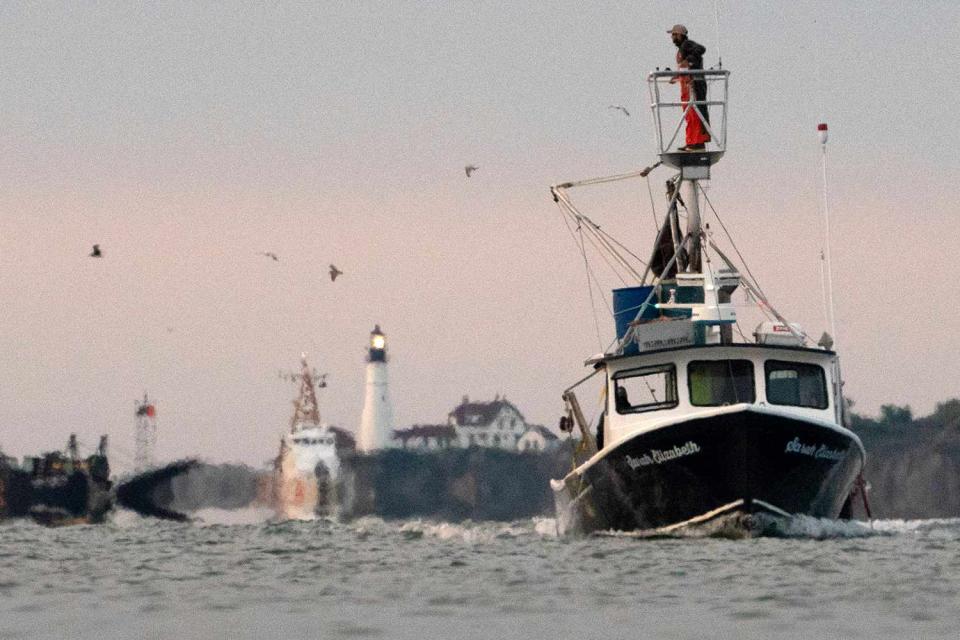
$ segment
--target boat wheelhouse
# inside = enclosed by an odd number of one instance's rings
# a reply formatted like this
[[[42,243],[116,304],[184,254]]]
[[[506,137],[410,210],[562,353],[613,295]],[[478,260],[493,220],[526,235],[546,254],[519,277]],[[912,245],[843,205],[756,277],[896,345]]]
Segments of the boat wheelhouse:
[[[766,517],[781,518],[799,514],[833,519],[839,515],[864,464],[865,452],[857,436],[845,428],[840,364],[828,333],[815,346],[799,325],[789,322],[769,302],[748,268],[735,265],[701,217],[701,202],[711,205],[700,182],[710,179],[710,168],[725,155],[728,70],[654,71],[648,78],[660,162],[631,174],[560,184],[551,188],[555,200],[580,234],[589,234],[592,245],[610,253],[607,265],[619,265],[636,283],[612,291],[612,310],[617,336],[609,348],[585,361],[595,371],[563,393],[569,414],[562,426],[581,430],[574,471],[553,483],[560,532],[615,530],[666,532],[705,524],[731,526],[745,534],[755,533]],[[677,171],[667,182],[667,212],[660,222],[649,261],[636,267],[630,260],[637,257],[576,208],[568,195],[571,188],[647,176],[659,164]],[[586,421],[573,389],[596,375],[603,375],[601,414],[595,429]],[[739,288],[764,318],[749,339],[743,332],[733,295]],[[678,101],[668,96],[667,83],[706,82],[709,99]],[[709,146],[679,146],[680,131],[695,117],[712,138]]]

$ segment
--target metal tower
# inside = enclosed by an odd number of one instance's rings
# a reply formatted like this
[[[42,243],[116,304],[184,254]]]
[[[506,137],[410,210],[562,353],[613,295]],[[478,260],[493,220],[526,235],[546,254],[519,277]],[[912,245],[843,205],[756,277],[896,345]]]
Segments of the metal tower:
[[[135,415],[136,419],[135,436],[135,456],[134,465],[137,472],[151,468],[154,464],[154,454],[157,438],[156,406],[150,402],[145,392],[142,401],[135,401]]]
[[[301,353],[301,369],[300,373],[279,374],[282,379],[299,382],[300,388],[298,396],[294,402],[294,413],[291,419],[291,432],[300,428],[321,426],[319,407],[315,387],[326,388],[326,374],[319,374],[308,366],[306,353]]]

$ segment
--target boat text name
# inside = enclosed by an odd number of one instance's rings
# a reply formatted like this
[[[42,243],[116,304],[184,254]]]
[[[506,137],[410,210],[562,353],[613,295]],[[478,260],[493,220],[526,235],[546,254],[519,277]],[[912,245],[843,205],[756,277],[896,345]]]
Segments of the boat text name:
[[[682,457],[692,455],[700,452],[700,448],[698,444],[692,441],[688,441],[687,443],[681,446],[676,445],[669,449],[663,450],[653,449],[639,457],[634,457],[630,455],[625,456],[626,463],[634,470],[640,467],[648,466],[654,464],[659,464]]]
[[[810,456],[816,459],[822,459],[838,461],[844,459],[846,452],[830,448],[827,445],[805,444],[800,441],[799,437],[795,437],[792,441],[786,443],[785,453],[791,453]]]
[[[664,339],[654,339],[646,340],[640,343],[640,350],[645,351],[656,350],[693,344],[692,338],[688,336],[680,336]]]

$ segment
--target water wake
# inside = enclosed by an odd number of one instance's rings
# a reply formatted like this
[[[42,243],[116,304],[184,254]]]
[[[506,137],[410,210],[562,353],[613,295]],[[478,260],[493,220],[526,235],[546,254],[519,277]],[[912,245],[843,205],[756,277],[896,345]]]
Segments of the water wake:
[[[200,526],[223,525],[230,525],[245,526],[263,524],[276,519],[275,510],[264,507],[249,507],[235,510],[212,508],[201,509],[193,514],[193,522]]]

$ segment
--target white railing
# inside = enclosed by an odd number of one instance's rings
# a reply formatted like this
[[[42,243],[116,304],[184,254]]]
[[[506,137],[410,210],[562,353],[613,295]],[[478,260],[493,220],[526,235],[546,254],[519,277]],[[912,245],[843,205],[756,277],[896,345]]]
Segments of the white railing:
[[[685,130],[688,113],[699,120],[701,125],[710,136],[705,151],[710,152],[711,164],[720,158],[727,149],[727,103],[729,71],[720,69],[696,70],[679,69],[650,72],[647,79],[650,95],[650,107],[653,115],[657,138],[657,152],[666,164],[673,164],[671,155],[687,153],[682,147],[686,146],[685,136],[680,135]],[[684,79],[691,83],[689,101],[680,101],[680,83]],[[694,83],[707,87],[704,99],[696,99]]]

